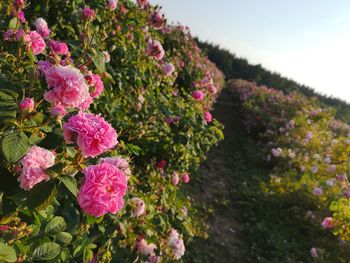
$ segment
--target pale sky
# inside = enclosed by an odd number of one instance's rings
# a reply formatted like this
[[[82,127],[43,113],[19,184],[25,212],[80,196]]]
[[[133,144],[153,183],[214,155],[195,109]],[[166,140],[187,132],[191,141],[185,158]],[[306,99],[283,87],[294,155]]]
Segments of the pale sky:
[[[237,56],[246,58],[251,63],[260,64],[267,69],[278,72],[301,83],[311,87],[323,94],[331,95],[350,102],[350,47],[350,0],[150,0],[151,3],[163,6],[163,11],[170,22],[178,22],[189,26],[193,35],[197,36],[201,39],[216,43],[234,52]]]

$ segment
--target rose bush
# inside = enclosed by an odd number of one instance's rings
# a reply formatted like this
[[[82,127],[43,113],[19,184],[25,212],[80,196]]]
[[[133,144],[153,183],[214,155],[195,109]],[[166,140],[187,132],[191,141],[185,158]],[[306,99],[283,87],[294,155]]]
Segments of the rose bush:
[[[330,230],[342,240],[347,242],[350,238],[349,211],[350,185],[348,178],[350,170],[349,162],[350,146],[350,126],[335,119],[335,111],[322,105],[315,99],[307,98],[295,92],[287,94],[265,87],[259,87],[252,83],[240,80],[230,81],[229,85],[240,98],[242,105],[243,120],[247,129],[251,134],[256,136],[261,146],[263,157],[272,167],[271,179],[268,186],[269,191],[281,193],[300,192],[312,200],[319,209],[314,211],[305,211],[305,215],[319,226]]]
[[[165,262],[181,259],[185,251],[185,246],[192,236],[205,236],[204,228],[200,220],[196,218],[196,206],[180,189],[205,157],[205,153],[222,138],[222,127],[209,113],[217,92],[223,85],[223,75],[198,49],[187,28],[179,25],[168,25],[158,6],[152,6],[146,1],[89,1],[89,6],[80,0],[55,0],[41,1],[7,0],[0,3],[1,18],[0,27],[0,99],[1,180],[0,187],[0,260],[8,262],[25,262],[38,261],[61,262]],[[191,95],[196,91],[201,92],[201,100],[195,100]],[[178,178],[174,184],[174,173]]]

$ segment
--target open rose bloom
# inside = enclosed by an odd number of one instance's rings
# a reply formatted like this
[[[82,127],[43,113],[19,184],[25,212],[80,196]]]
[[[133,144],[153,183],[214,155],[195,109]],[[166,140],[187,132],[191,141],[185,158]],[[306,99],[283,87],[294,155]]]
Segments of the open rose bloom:
[[[55,162],[55,156],[53,152],[37,146],[32,146],[29,150],[27,154],[20,160],[20,164],[22,165],[22,169],[21,174],[18,179],[20,183],[20,187],[27,191],[31,190],[34,186],[42,181],[46,181],[50,179],[44,170],[53,166]]]
[[[86,214],[96,217],[99,217],[108,213],[115,214],[124,207],[124,203],[123,198],[126,193],[127,185],[127,181],[124,172],[116,167],[115,165],[108,163],[101,163],[101,164],[89,166],[83,170],[85,177],[84,182],[79,191],[77,199],[80,206]]]
[[[50,89],[44,94],[44,98],[49,102],[55,105],[59,104],[66,108],[77,108],[90,98],[88,86],[83,75],[80,70],[71,66],[53,66],[45,70],[46,81]]]
[[[90,157],[95,157],[111,149],[118,143],[117,138],[117,134],[114,128],[100,116],[86,113],[80,111],[78,115],[70,117],[67,123],[65,123],[63,127],[64,131],[64,136],[67,143],[76,143],[82,152],[82,153],[85,158]]]
[[[147,45],[146,54],[152,57],[157,60],[161,60],[164,57],[165,53],[165,52],[161,44],[158,40],[153,41],[150,39],[147,40]]]

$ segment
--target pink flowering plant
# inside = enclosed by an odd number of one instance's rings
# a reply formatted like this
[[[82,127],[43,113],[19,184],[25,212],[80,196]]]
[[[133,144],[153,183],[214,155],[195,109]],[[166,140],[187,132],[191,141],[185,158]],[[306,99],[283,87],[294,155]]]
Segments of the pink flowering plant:
[[[350,184],[348,178],[350,171],[349,160],[350,148],[349,134],[350,126],[335,119],[335,111],[323,105],[314,98],[308,98],[297,93],[284,94],[283,92],[265,87],[259,87],[252,83],[240,80],[230,81],[229,85],[239,97],[242,103],[243,119],[247,129],[257,140],[263,150],[264,158],[272,168],[271,179],[265,188],[269,191],[280,194],[294,193],[304,197],[314,204],[314,215],[312,222],[327,231],[331,231],[343,241],[350,241],[350,211],[349,207],[350,201]]]
[[[194,236],[205,236],[205,227],[196,216],[196,209],[181,189],[184,184],[190,183],[190,177],[205,157],[206,152],[222,138],[222,126],[210,114],[211,106],[223,84],[223,75],[202,53],[185,27],[168,25],[159,7],[154,7],[146,1],[89,1],[89,7],[78,0],[20,1],[7,0],[0,3],[1,18],[0,29],[0,143],[1,147],[0,220],[0,255],[0,261],[13,262],[47,261],[52,262],[132,262],[136,260],[143,262],[167,262],[183,258],[187,241]],[[198,89],[204,94],[201,101],[192,99],[192,92]]]

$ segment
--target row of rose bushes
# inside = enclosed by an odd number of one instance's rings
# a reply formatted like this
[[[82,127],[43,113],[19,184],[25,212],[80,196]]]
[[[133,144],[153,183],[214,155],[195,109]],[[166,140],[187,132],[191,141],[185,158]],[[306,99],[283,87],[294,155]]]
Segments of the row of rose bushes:
[[[264,157],[273,167],[270,178],[270,191],[282,193],[298,192],[304,194],[314,201],[319,210],[315,211],[305,211],[308,218],[325,229],[329,229],[343,241],[348,241],[350,237],[350,184],[348,178],[350,170],[350,126],[335,119],[333,109],[324,107],[315,99],[307,98],[297,93],[284,94],[280,91],[240,80],[233,80],[228,84],[239,97],[242,103],[243,117],[247,131],[253,135],[257,135],[260,142]],[[317,249],[313,248],[310,253],[317,258]]]
[[[222,138],[222,125],[212,118],[210,109],[224,81],[223,75],[199,50],[186,27],[167,24],[159,6],[151,6],[146,0],[125,0],[98,0],[92,1],[66,0],[7,0],[0,3],[0,31],[3,37],[0,41],[0,162],[0,261],[11,262],[168,262],[180,260],[185,252],[185,244],[194,236],[206,236],[205,227],[196,214],[195,204],[180,190],[180,185],[189,183],[191,175],[205,157],[205,153]]]

